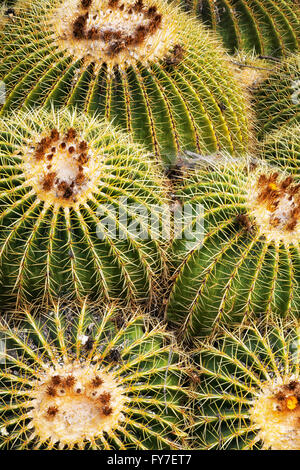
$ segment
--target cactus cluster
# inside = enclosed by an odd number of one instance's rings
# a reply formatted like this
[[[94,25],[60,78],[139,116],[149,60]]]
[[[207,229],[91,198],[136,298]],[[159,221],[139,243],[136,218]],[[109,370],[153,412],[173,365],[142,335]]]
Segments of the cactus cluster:
[[[195,14],[206,24],[211,28],[219,33],[223,40],[224,44],[228,49],[232,53],[239,49],[250,50],[255,50],[256,54],[275,56],[276,57],[286,54],[299,48],[300,35],[299,18],[300,12],[299,3],[292,0],[269,0],[265,1],[257,0],[243,0],[239,1],[231,0],[183,0],[182,3],[187,10],[191,11]]]
[[[245,153],[250,139],[247,112],[247,101],[234,77],[234,72],[219,43],[203,27],[173,4],[169,5],[165,0],[123,0],[95,0],[88,2],[81,0],[49,0],[41,2],[36,0],[17,3],[15,8],[17,17],[5,27],[0,35],[1,46],[0,57],[0,76],[7,86],[7,99],[1,110],[2,115],[17,107],[47,106],[74,106],[87,112],[111,119],[157,155],[162,155],[166,163],[173,162],[176,155],[187,149],[202,152],[213,152],[221,148],[233,154]]]
[[[249,449],[300,450],[300,319],[300,192],[299,169],[300,145],[300,15],[299,0],[8,0],[0,8],[0,450],[136,450]]]
[[[73,307],[57,304],[38,321],[36,312],[24,311],[21,322],[13,328],[2,319],[0,326],[1,338],[6,344],[6,350],[1,355],[0,382],[1,403],[0,426],[1,434],[0,449],[97,449],[116,450],[157,448],[180,449],[185,447],[186,434],[184,429],[188,421],[187,404],[189,393],[182,383],[185,372],[185,358],[179,353],[172,337],[162,325],[151,325],[138,310],[130,314],[114,305],[94,306],[84,302],[81,307],[77,305]]]

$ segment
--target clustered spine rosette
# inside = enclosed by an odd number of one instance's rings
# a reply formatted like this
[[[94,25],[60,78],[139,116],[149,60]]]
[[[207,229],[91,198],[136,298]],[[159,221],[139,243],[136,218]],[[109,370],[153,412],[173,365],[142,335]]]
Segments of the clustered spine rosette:
[[[137,142],[141,142],[157,155],[162,155],[167,164],[185,149],[201,152],[213,152],[220,149],[236,155],[246,153],[249,142],[249,124],[247,114],[247,101],[235,78],[230,62],[216,38],[194,20],[173,4],[169,4],[164,0],[123,0],[95,0],[86,3],[79,0],[48,0],[43,2],[31,0],[16,5],[17,18],[6,26],[0,34],[1,39],[0,74],[7,87],[7,98],[1,112],[6,113],[21,106],[75,106],[89,113],[108,118],[131,134]]]
[[[175,344],[172,335],[166,332],[165,327],[159,324],[153,325],[137,310],[130,313],[114,305],[95,306],[84,302],[82,306],[57,304],[41,316],[41,312],[27,310],[20,312],[22,319],[17,326],[11,326],[1,319],[1,338],[7,347],[1,353],[0,378],[1,401],[0,428],[0,449],[99,449],[114,450],[163,448],[180,450],[186,447],[186,434],[184,430],[188,422],[189,391],[184,387],[183,380],[186,373],[186,360]]]
[[[198,417],[194,427],[194,435],[199,449],[244,450],[262,449],[271,450],[300,450],[300,428],[299,424],[300,402],[299,356],[300,352],[299,322],[292,321],[286,322],[274,322],[267,325],[256,323],[241,327],[233,331],[222,330],[217,337],[198,345],[194,352],[195,365],[202,381],[198,384],[195,402],[195,413]]]
[[[282,126],[276,131],[267,135],[261,144],[261,151],[263,159],[267,161],[272,165],[279,166],[291,174],[298,180],[300,175],[299,173],[300,169],[300,122],[298,124]]]
[[[232,325],[237,324],[252,315],[267,317],[277,315],[284,317],[294,313],[299,315],[300,301],[298,285],[299,281],[300,205],[299,183],[285,171],[251,159],[239,162],[225,156],[207,168],[197,169],[179,188],[177,194],[179,201],[189,201],[190,205],[202,204],[204,208],[204,237],[199,239],[192,248],[187,247],[185,240],[175,240],[172,249],[174,268],[171,292],[166,307],[166,318],[173,325],[177,326],[182,336],[190,339],[212,333],[222,324]],[[198,211],[196,215],[191,224],[195,224]]]
[[[130,142],[129,138],[106,123],[79,113],[66,110],[49,112],[38,110],[34,112],[12,114],[0,121],[1,227],[1,300],[4,305],[25,300],[44,300],[61,295],[72,298],[90,294],[91,298],[114,299],[119,298],[128,303],[139,301],[148,302],[157,290],[165,270],[164,251],[159,231],[150,226],[150,219],[139,218],[135,210],[136,204],[149,214],[157,215],[158,223],[166,198],[166,192],[160,169],[142,147]],[[131,228],[134,223],[140,224],[145,237],[141,240]]]
[[[279,57],[299,49],[300,35],[299,19],[300,11],[298,2],[291,0],[243,0],[239,1],[231,0],[182,0],[181,2],[187,9],[197,15],[204,23],[208,25],[222,37],[224,44],[232,54],[237,50],[254,50],[256,54]]]

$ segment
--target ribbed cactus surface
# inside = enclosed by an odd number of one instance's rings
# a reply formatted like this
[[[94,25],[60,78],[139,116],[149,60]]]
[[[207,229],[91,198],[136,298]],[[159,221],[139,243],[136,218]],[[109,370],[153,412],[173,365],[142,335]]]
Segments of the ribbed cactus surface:
[[[253,313],[258,316],[270,317],[274,314],[283,317],[293,312],[299,315],[300,302],[299,281],[300,201],[299,184],[287,173],[257,162],[249,162],[240,165],[229,160],[206,169],[196,170],[194,174],[177,193],[179,199],[190,203],[192,207],[201,204],[204,210],[204,235],[190,249],[184,240],[178,240],[174,242],[172,255],[178,258],[173,278],[173,283],[167,306],[166,316],[170,323],[178,327],[182,335],[191,338],[208,334],[222,323],[230,325],[239,323]],[[199,211],[195,210],[191,225],[195,224]]]
[[[9,22],[1,34],[0,78],[5,82],[7,89],[7,98],[1,112],[6,113],[21,106],[76,105],[79,109],[111,119],[130,133],[136,141],[141,142],[158,155],[162,155],[167,163],[174,160],[175,155],[186,149],[202,152],[213,152],[221,148],[232,154],[245,152],[249,139],[247,105],[230,65],[228,58],[215,38],[195,20],[174,5],[170,5],[164,0],[94,0],[88,3],[81,0],[31,0],[24,2],[19,2],[15,9],[18,16],[13,22]]]
[[[195,413],[198,417],[195,424],[195,437],[197,448],[206,449],[251,450],[255,449],[284,450],[300,450],[300,430],[299,426],[300,408],[299,347],[300,343],[299,328],[296,323],[277,324],[269,324],[267,328],[254,324],[240,328],[233,332],[225,331],[211,342],[199,345],[195,353],[196,361],[202,381],[198,386]]]
[[[125,302],[148,301],[156,293],[164,268],[164,260],[159,227],[162,207],[165,201],[165,192],[163,178],[159,169],[142,147],[130,143],[128,137],[107,124],[81,114],[64,110],[48,112],[39,110],[35,112],[19,113],[0,120],[1,242],[0,260],[1,268],[1,302],[7,303],[25,300],[40,300],[59,295],[71,297],[85,295],[95,298],[122,298]],[[150,214],[157,219],[157,226],[150,225]]]
[[[280,166],[293,175],[299,180],[300,174],[300,122],[292,126],[283,126],[278,130],[267,135],[261,146],[262,157],[273,165]]]
[[[195,14],[206,24],[216,31],[222,36],[225,45],[231,53],[238,49],[253,50],[258,54],[277,56],[286,54],[290,51],[294,51],[299,48],[300,34],[299,18],[300,10],[298,1],[288,0],[189,0],[183,0],[183,5]]]
[[[300,122],[300,55],[297,55],[275,65],[272,71],[267,79],[258,85],[254,93],[254,109],[256,113],[256,122],[258,133],[258,137],[261,139],[268,133],[280,128],[283,125],[292,125]]]
[[[96,307],[84,303],[81,308],[67,305],[56,305],[43,316],[37,320],[35,312],[23,311],[19,327],[12,327],[1,321],[1,347],[0,381],[1,399],[0,428],[0,449],[101,449],[110,450],[180,449],[184,447],[185,434],[184,429],[188,416],[186,404],[188,393],[180,381],[186,372],[183,357],[178,351],[171,336],[159,325],[152,325],[137,311],[129,315],[115,306]]]

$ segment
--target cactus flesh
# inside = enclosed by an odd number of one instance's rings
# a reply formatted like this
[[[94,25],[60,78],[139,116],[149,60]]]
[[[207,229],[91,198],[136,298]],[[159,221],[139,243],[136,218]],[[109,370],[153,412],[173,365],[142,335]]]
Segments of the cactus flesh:
[[[19,113],[8,118],[3,118],[0,123],[1,189],[1,298],[5,304],[23,300],[40,300],[55,296],[80,297],[84,295],[109,299],[121,298],[126,302],[149,301],[160,283],[164,268],[164,254],[159,229],[150,225],[150,218],[138,217],[134,210],[136,205],[148,214],[160,218],[166,195],[162,175],[159,168],[143,148],[130,142],[127,136],[116,130],[110,125],[79,113],[66,110],[48,112],[38,110],[34,112]],[[132,225],[140,223],[141,230],[137,233],[132,231]]]
[[[140,450],[169,448],[177,449],[183,448],[185,435],[184,428],[187,417],[187,391],[181,382],[185,368],[183,357],[178,351],[170,335],[159,325],[151,325],[138,310],[127,319],[125,312],[112,305],[105,304],[102,308],[83,303],[82,307],[57,304],[41,318],[40,312],[23,311],[21,323],[14,328],[1,321],[1,337],[6,347],[1,356],[0,375],[1,404],[0,427],[0,449],[94,449],[117,450],[135,449]]]
[[[79,109],[111,119],[157,155],[162,155],[167,163],[172,162],[176,155],[187,149],[205,152],[213,152],[221,148],[231,153],[245,153],[249,139],[249,128],[246,110],[248,105],[238,84],[228,58],[215,38],[205,29],[174,5],[170,5],[164,0],[123,0],[94,0],[87,4],[79,0],[28,0],[15,5],[18,16],[15,22],[7,24],[1,34],[0,77],[7,86],[7,98],[1,110],[2,115],[21,106],[75,106]]]

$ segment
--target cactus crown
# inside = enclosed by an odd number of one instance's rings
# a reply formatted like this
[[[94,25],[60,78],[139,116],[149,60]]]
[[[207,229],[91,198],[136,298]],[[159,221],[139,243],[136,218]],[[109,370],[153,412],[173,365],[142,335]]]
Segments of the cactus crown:
[[[167,319],[179,327],[181,333],[191,339],[198,335],[206,335],[218,329],[221,324],[238,324],[249,315],[262,315],[270,317],[274,314],[285,316],[299,311],[298,274],[299,264],[299,184],[292,175],[282,169],[269,166],[266,162],[255,160],[238,161],[225,157],[210,166],[196,170],[178,190],[177,197],[181,200],[188,201],[196,209],[199,203],[204,206],[204,236],[191,248],[182,240],[175,240],[172,249],[175,270],[173,278],[173,283],[166,310]],[[191,223],[192,227],[196,226],[199,211],[195,210]]]
[[[144,300],[156,290],[157,278],[164,270],[164,253],[161,226],[162,212],[167,210],[164,180],[159,167],[142,147],[132,143],[128,137],[107,123],[80,113],[64,110],[47,112],[39,110],[15,114],[1,120],[0,164],[0,217],[3,229],[1,235],[3,243],[0,252],[2,289],[1,293],[8,303],[19,301],[24,297],[28,299],[61,295],[67,295],[79,297],[83,294],[110,299],[121,298],[128,301]],[[137,216],[134,207],[147,214],[148,218]],[[152,224],[148,214],[156,218],[157,223]]]
[[[101,173],[101,166],[105,157],[90,146],[77,132],[74,128],[69,128],[62,136],[55,127],[49,134],[44,136],[37,142],[31,141],[29,148],[26,148],[23,156],[25,173],[27,180],[31,183],[40,199],[49,203],[56,204],[63,206],[71,206],[76,204],[83,203],[87,200],[88,194],[92,194],[100,183]]]
[[[4,0],[1,5],[0,8],[0,25],[1,27],[1,22],[9,20],[14,21],[14,19],[16,15],[15,9],[14,8],[15,0]]]
[[[80,0],[66,0],[51,12],[50,22],[56,33],[57,42],[63,50],[67,49],[78,59],[84,58],[97,64],[99,69],[105,62],[111,71],[115,65],[124,68],[135,64],[139,61],[145,65],[149,62],[155,62],[166,57],[174,47],[178,60],[183,53],[183,49],[178,43],[178,33],[169,11],[158,2],[138,0],[94,0],[90,1]]]
[[[195,434],[202,449],[258,449],[291,450],[300,449],[300,433],[299,422],[300,400],[299,359],[299,322],[292,320],[283,322],[278,320],[274,322],[265,323],[251,322],[232,331],[222,329],[217,336],[199,344],[195,350],[195,359],[201,379],[195,404],[199,418],[195,425]]]
[[[298,48],[300,39],[299,20],[299,6],[297,1],[289,0],[268,0],[264,1],[234,0],[181,0],[188,10],[191,10],[200,17],[202,21],[218,32],[222,37],[224,43],[231,52],[235,52],[237,49],[248,50],[254,50],[256,54],[268,54],[274,56],[288,55],[289,51],[294,51]]]
[[[188,392],[181,381],[185,374],[185,360],[174,344],[172,336],[167,333],[161,325],[153,325],[137,310],[127,318],[127,312],[114,305],[97,306],[83,303],[81,307],[68,304],[54,306],[52,310],[45,313],[37,319],[37,312],[22,311],[21,323],[14,327],[1,321],[1,337],[7,348],[1,353],[0,386],[2,399],[0,423],[0,448],[37,449],[89,448],[98,449],[131,449],[165,448],[178,449],[184,445]]]
[[[249,134],[249,120],[245,110],[248,106],[247,99],[235,78],[234,72],[218,40],[194,19],[166,0],[94,0],[88,3],[77,0],[29,0],[16,5],[17,16],[15,22],[9,22],[0,32],[2,45],[0,53],[0,74],[6,87],[6,99],[1,107],[0,114],[4,115],[13,109],[44,107],[50,109],[52,104],[57,108],[66,106],[108,119],[131,135],[138,142],[169,164],[186,149],[207,152],[214,152],[221,148],[231,153],[244,154],[250,141]],[[21,33],[26,40],[25,48],[20,41]]]
[[[250,412],[250,419],[253,424],[260,428],[259,437],[263,443],[263,448],[268,449],[275,449],[282,450],[287,449],[300,450],[300,379],[292,376],[287,378],[283,381],[279,379],[267,382],[256,399]]]
[[[249,215],[253,216],[261,234],[265,237],[268,242],[274,241],[276,242],[293,243],[298,244],[300,237],[300,185],[293,182],[293,177],[282,174],[276,171],[270,171],[267,173],[256,174],[254,178],[250,177],[251,181],[248,193]]]
[[[31,420],[35,436],[42,442],[46,441],[59,442],[61,446],[71,446],[80,443],[83,435],[91,440],[103,432],[110,433],[124,418],[122,411],[126,398],[122,393],[122,389],[116,381],[113,374],[91,365],[77,364],[72,363],[52,368],[37,379],[36,384],[32,387],[31,400],[32,408],[28,415]]]

